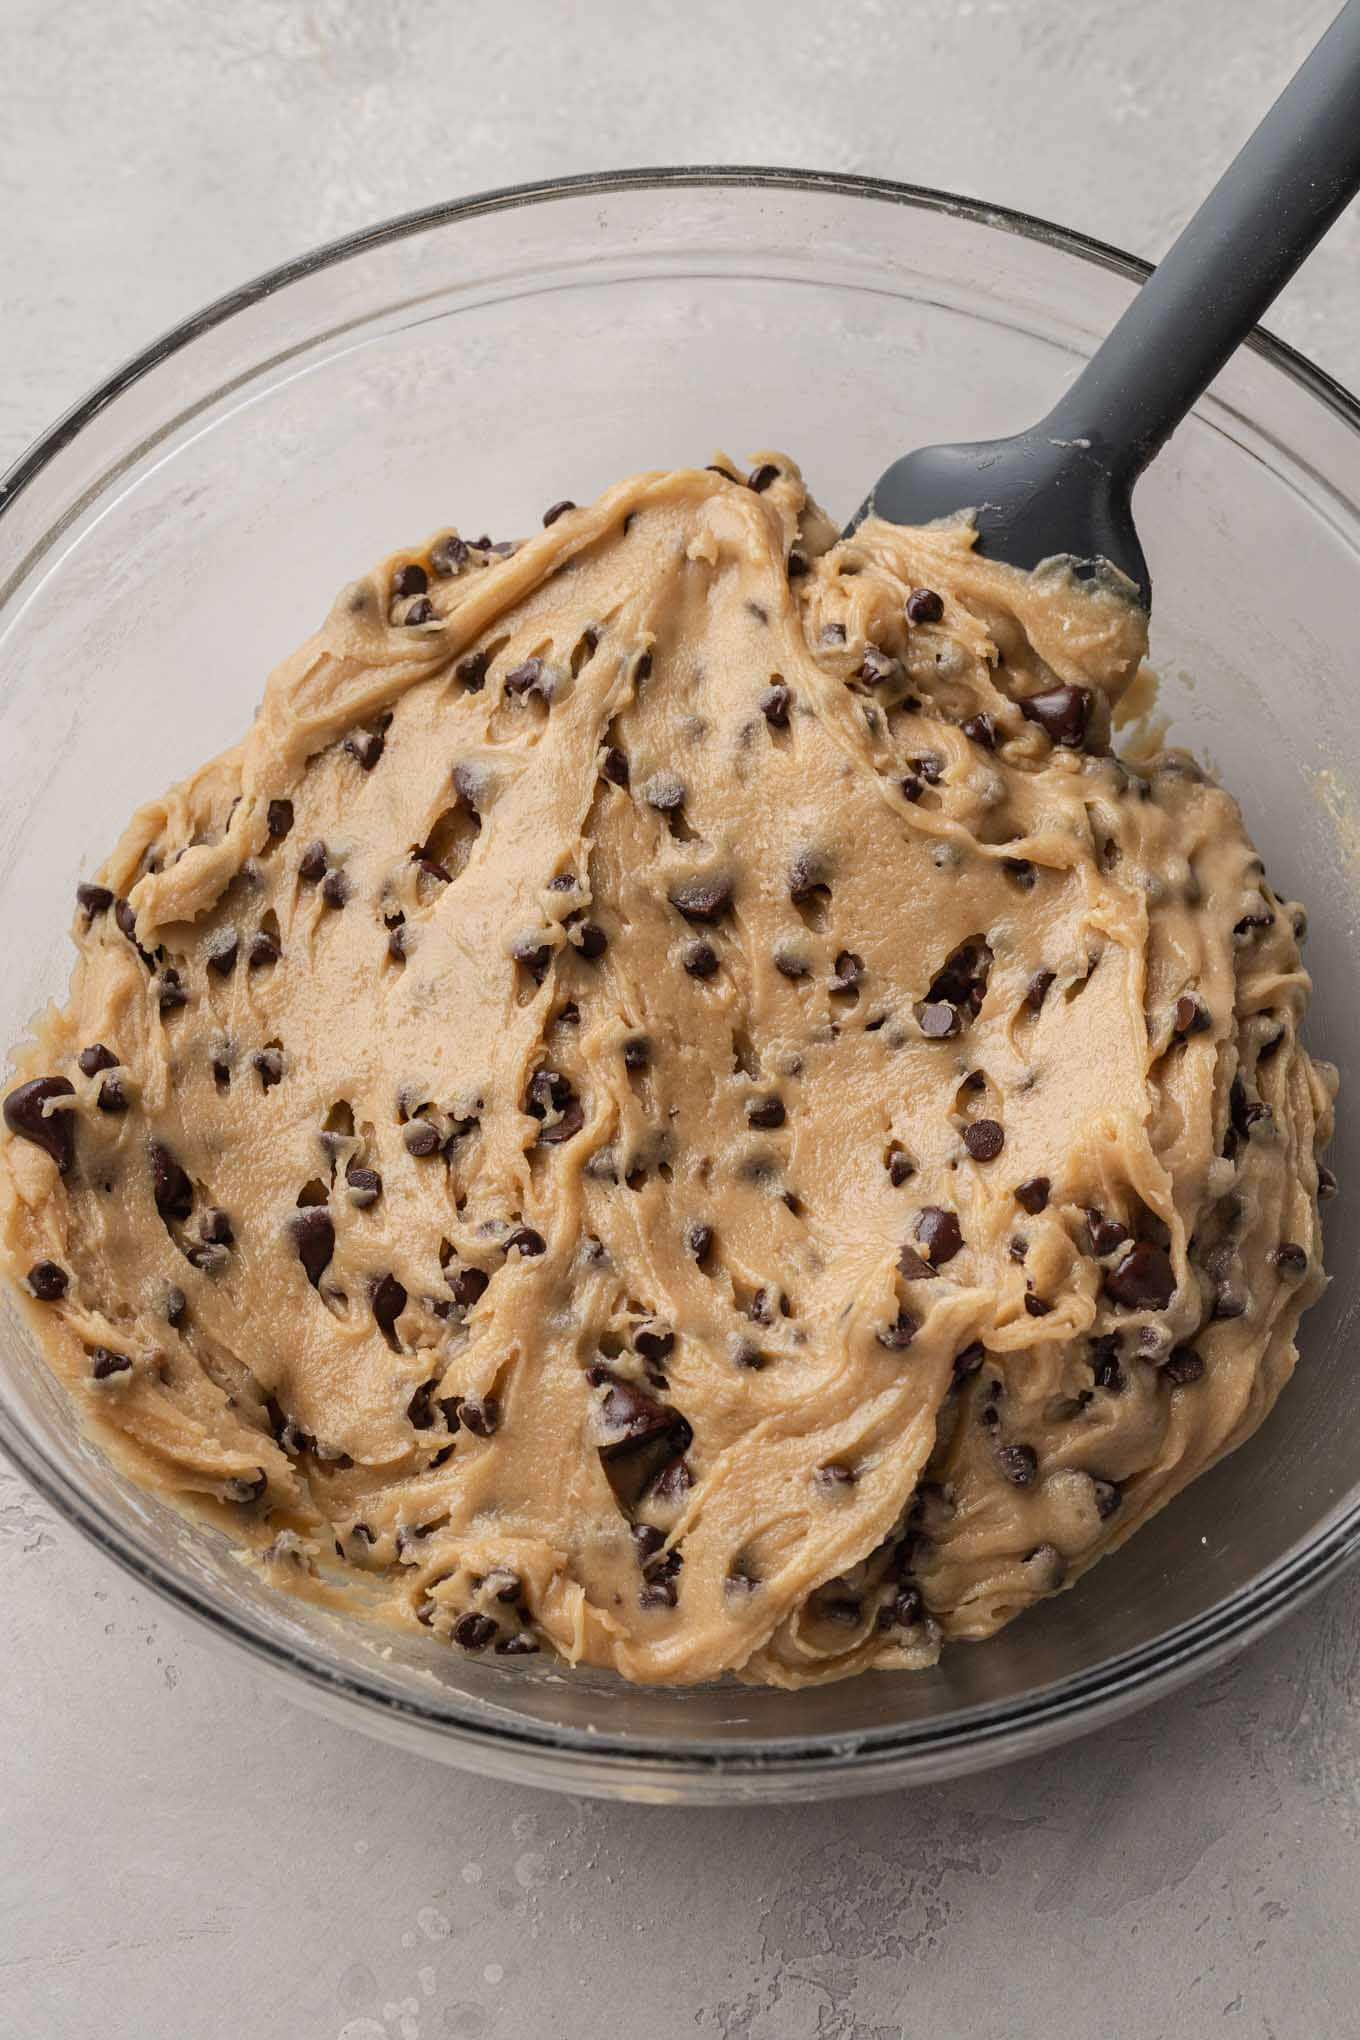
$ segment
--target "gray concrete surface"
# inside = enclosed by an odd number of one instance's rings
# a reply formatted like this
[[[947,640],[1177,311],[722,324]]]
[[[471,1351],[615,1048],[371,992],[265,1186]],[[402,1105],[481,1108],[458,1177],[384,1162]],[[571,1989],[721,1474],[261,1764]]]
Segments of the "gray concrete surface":
[[[909,1796],[758,1814],[613,1808],[505,1788],[395,1755],[292,1710],[128,1583],[1,1474],[0,2037],[13,2040],[413,2040],[710,2034],[730,2040],[1028,2040],[1028,2036],[1317,2040],[1360,2034],[1355,1968],[1360,1796],[1360,1581],[1338,1587],[1225,1672],[1096,1740],[998,1774]],[[833,9],[790,0],[580,0],[468,6],[457,0],[66,0],[0,0],[0,465],[112,363],[206,298],[319,240],[435,198],[522,178],[653,160],[779,161],[884,173],[1007,200],[1155,255],[1333,10],[1327,0],[844,0]],[[1360,384],[1360,222],[1352,215],[1291,289],[1274,324],[1344,380]]]

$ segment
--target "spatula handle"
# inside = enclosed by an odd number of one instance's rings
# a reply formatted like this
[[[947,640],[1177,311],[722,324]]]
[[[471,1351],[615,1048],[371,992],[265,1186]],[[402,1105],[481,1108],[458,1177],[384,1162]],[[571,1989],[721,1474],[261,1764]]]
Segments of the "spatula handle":
[[[1042,428],[1057,437],[1088,441],[1125,484],[1130,486],[1360,187],[1360,0],[1350,0],[1265,117]]]

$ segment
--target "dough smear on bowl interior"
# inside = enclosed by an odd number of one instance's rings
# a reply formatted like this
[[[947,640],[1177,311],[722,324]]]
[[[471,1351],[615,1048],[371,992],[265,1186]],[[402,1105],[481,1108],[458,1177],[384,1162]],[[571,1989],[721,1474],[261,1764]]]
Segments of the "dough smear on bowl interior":
[[[771,453],[747,480],[720,467],[629,480],[515,548],[443,534],[344,591],[321,631],[275,673],[245,741],[139,812],[79,905],[70,1002],[42,1019],[6,1098],[0,1214],[7,1263],[81,1412],[137,1480],[216,1514],[277,1580],[491,1654],[555,1653],[655,1683],[740,1675],[782,1685],[934,1661],[943,1638],[980,1638],[1078,1575],[1261,1421],[1292,1369],[1299,1313],[1323,1288],[1317,1208],[1335,1079],[1302,1048],[1301,914],[1271,891],[1233,799],[1179,751],[1124,763],[1109,749],[1110,713],[1144,653],[1144,620],[1115,584],[1079,585],[1058,565],[1029,576],[975,556],[966,526],[905,530],[874,521],[840,544],[789,459]]]

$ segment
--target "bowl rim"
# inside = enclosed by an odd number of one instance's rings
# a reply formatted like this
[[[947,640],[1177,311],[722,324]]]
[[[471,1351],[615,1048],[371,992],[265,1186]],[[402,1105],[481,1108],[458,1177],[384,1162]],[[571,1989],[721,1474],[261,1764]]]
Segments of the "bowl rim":
[[[315,1699],[340,1701],[361,1725],[405,1739],[423,1730],[437,1732],[453,1758],[481,1756],[491,1769],[577,1790],[673,1789],[673,1797],[710,1779],[765,1781],[800,1791],[867,1789],[945,1775],[1035,1750],[1099,1726],[1204,1672],[1300,1606],[1360,1556],[1360,1485],[1336,1503],[1318,1526],[1236,1592],[1199,1615],[1134,1648],[1010,1701],[977,1703],[941,1719],[809,1736],[771,1736],[740,1750],[702,1739],[681,1749],[602,1729],[492,1719],[461,1709],[454,1694],[438,1710],[369,1680],[361,1663],[341,1669],[317,1662],[225,1609],[153,1555],[130,1548],[104,1507],[65,1483],[31,1441],[6,1429],[0,1448],[46,1503],[128,1573],[218,1637],[224,1637],[276,1675],[299,1677]],[[134,354],[62,414],[0,476],[0,544],[5,539],[4,519],[34,480],[110,404],[193,341],[290,285],[355,256],[426,231],[478,217],[581,196],[710,187],[842,196],[935,213],[1034,241],[1142,284],[1154,265],[1103,241],[1021,210],[929,187],[856,174],[770,166],[698,165],[631,168],[498,187],[404,213],[323,244],[218,297]],[[1360,400],[1303,354],[1258,325],[1245,343],[1360,436]]]

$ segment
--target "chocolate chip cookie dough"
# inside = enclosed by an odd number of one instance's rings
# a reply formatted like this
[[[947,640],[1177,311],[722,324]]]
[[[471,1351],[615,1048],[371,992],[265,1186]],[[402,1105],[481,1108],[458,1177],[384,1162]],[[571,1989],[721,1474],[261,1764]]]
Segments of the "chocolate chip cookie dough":
[[[1302,914],[1271,891],[1232,798],[1178,751],[1123,763],[1110,749],[1111,714],[1144,653],[1144,622],[1117,585],[1079,585],[1057,564],[1030,577],[976,556],[966,526],[905,531],[874,521],[840,544],[787,458],[771,454],[745,479],[724,466],[629,480],[586,509],[560,503],[518,548],[444,533],[344,592],[320,632],[276,672],[245,742],[136,815],[97,882],[80,887],[71,1000],[43,1020],[6,1097],[0,1215],[6,1261],[81,1412],[139,1480],[215,1514],[275,1577],[490,1655],[553,1653],[655,1683],[741,1676],[784,1685],[933,1661],[944,1638],[980,1638],[1081,1572],[1262,1421],[1293,1366],[1299,1313],[1323,1288],[1317,1209],[1334,1078],[1303,1049]]]

